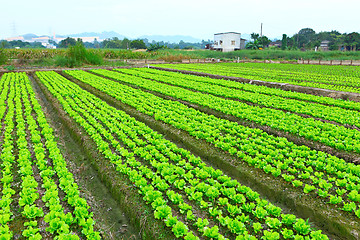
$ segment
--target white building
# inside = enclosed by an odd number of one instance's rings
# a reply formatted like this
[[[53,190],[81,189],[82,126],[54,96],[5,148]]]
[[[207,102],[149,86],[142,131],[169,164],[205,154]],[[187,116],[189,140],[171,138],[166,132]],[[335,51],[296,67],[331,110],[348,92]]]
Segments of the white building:
[[[241,33],[231,32],[228,32],[224,33],[220,33],[214,34],[214,50],[216,50],[226,52],[238,50],[243,49],[245,49],[245,42],[246,40],[241,38]]]

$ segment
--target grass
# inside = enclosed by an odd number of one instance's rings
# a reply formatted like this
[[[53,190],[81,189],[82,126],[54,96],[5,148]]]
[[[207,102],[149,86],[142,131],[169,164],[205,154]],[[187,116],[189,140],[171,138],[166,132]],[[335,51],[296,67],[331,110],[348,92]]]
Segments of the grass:
[[[204,58],[234,59],[239,58],[243,60],[245,59],[256,60],[297,60],[301,59],[310,60],[360,60],[360,52],[349,52],[336,51],[320,52],[310,51],[288,50],[277,50],[267,49],[265,50],[243,50],[231,52],[227,52],[207,51],[194,51],[193,53],[203,57]]]
[[[124,66],[129,65],[123,60],[134,59],[163,60],[167,62],[181,62],[182,60],[211,58],[225,60],[234,60],[239,58],[241,60],[271,60],[280,61],[315,60],[360,60],[360,51],[349,51],[345,52],[339,51],[317,52],[313,51],[287,50],[274,49],[256,50],[243,50],[231,52],[222,52],[207,50],[185,50],[165,49],[151,52],[114,49],[76,49],[73,47],[69,49],[0,49],[0,65],[12,64],[16,67],[53,67],[57,66],[64,67],[75,67],[87,65],[94,66]]]

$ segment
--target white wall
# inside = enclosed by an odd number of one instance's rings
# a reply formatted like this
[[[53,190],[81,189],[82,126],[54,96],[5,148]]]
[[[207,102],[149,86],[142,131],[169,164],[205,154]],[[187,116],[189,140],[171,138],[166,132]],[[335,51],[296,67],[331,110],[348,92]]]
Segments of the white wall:
[[[223,34],[218,34],[214,35],[214,49],[220,49],[224,52],[233,51],[236,49],[241,49],[241,34],[235,33],[225,33]]]

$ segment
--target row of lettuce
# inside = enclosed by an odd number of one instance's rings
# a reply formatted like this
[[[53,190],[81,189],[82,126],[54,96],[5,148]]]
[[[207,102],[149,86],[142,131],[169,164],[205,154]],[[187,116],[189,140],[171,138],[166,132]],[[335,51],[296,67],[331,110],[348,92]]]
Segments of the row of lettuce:
[[[66,112],[89,134],[96,144],[100,153],[107,159],[116,166],[116,170],[121,174],[127,175],[144,199],[153,209],[155,218],[162,220],[172,231],[177,238],[192,239],[303,239],[328,239],[319,231],[312,230],[308,222],[291,214],[284,214],[280,208],[259,197],[258,193],[227,176],[220,170],[211,167],[188,151],[177,146],[144,124],[131,117],[124,112],[110,106],[106,103],[55,72],[37,72],[36,76],[59,101]],[[152,98],[145,100],[147,93],[140,91],[134,93],[135,98],[129,95],[118,86],[112,85],[110,80],[102,79],[88,73],[80,71],[72,71],[67,73],[107,93],[100,85],[114,91],[107,94],[120,96],[126,103],[143,104],[140,111],[151,114]],[[155,113],[157,119],[169,114],[169,111]],[[181,116],[183,112],[173,112],[174,116]]]
[[[94,230],[94,222],[86,200],[80,197],[80,193],[72,175],[68,170],[66,162],[57,146],[52,129],[47,122],[44,114],[36,98],[29,79],[25,73],[5,73],[0,80],[1,91],[0,112],[2,134],[1,151],[1,185],[0,239],[13,239],[15,235],[21,234],[26,239],[100,239],[100,233]],[[65,198],[61,199],[59,192],[65,193]],[[21,212],[20,216],[17,211]]]
[[[223,64],[175,64],[177,65],[165,64],[161,65],[161,67],[183,70],[208,73],[217,75],[239,77],[254,80],[258,80],[270,82],[274,82],[287,83],[301,86],[321,88],[340,91],[360,93],[360,80],[357,67],[353,67],[348,71],[331,66],[321,66],[325,69],[317,72],[309,70],[304,70],[314,66],[294,65],[299,67],[295,70],[291,70],[295,66],[292,64],[272,64],[250,63],[225,63]],[[344,74],[344,71],[351,75]]]
[[[342,125],[338,125],[328,122],[277,109],[268,108],[261,106],[248,104],[240,101],[225,98],[206,93],[199,92],[155,81],[146,78],[134,76],[107,70],[97,69],[92,72],[108,77],[123,81],[127,83],[136,85],[146,89],[166,95],[215,110],[225,114],[231,115],[239,119],[251,122],[302,137],[306,139],[318,142],[336,149],[352,152],[360,153],[360,132],[355,129],[348,128]],[[186,81],[185,84],[192,85]]]
[[[148,73],[156,73],[157,75],[161,75],[170,77],[174,77],[183,79],[187,81],[194,81],[209,84],[217,85],[234,89],[245,91],[245,92],[262,94],[272,96],[280,97],[284,99],[293,99],[306,102],[321,104],[329,106],[333,106],[346,109],[355,110],[360,110],[360,104],[357,102],[349,101],[345,101],[341,99],[336,99],[329,97],[320,96],[298,92],[288,91],[276,88],[273,88],[240,82],[236,81],[232,81],[221,79],[217,79],[206,77],[189,74],[183,74],[174,72],[164,71],[157,71],[152,67],[150,68],[133,68],[132,70],[144,71]]]
[[[360,127],[360,113],[357,108],[356,110],[345,109],[342,107],[325,105],[322,103],[318,103],[303,101],[295,99],[288,99],[280,96],[264,94],[257,92],[244,91],[235,87],[241,87],[245,86],[247,87],[252,86],[254,90],[262,87],[224,80],[219,80],[191,75],[150,69],[146,68],[137,68],[135,69],[118,69],[119,72],[165,83],[185,88],[226,98],[234,99],[243,101],[247,103],[254,104],[262,107],[273,108],[292,113],[305,114],[309,116],[339,123],[339,124]],[[227,83],[232,83],[235,88],[224,86]],[[352,105],[355,107],[360,107],[359,103]],[[270,91],[274,89],[268,88],[266,89]],[[335,98],[333,102],[337,103]]]
[[[299,146],[289,141],[285,138],[275,137],[259,129],[242,126],[242,125],[201,112],[176,101],[167,100],[145,91],[83,71],[66,71],[67,74],[87,84],[104,92],[122,102],[134,107],[139,111],[187,132],[198,139],[202,139],[210,143],[215,147],[223,150],[237,157],[239,161],[243,161],[256,168],[261,169],[266,173],[277,178],[281,178],[295,188],[300,188],[306,194],[325,199],[327,204],[334,205],[339,209],[350,213],[360,218],[359,204],[360,200],[360,166],[345,161],[329,154],[311,149],[305,146]],[[134,77],[120,73],[103,70],[91,70],[97,73],[109,76],[127,83],[138,84]]]

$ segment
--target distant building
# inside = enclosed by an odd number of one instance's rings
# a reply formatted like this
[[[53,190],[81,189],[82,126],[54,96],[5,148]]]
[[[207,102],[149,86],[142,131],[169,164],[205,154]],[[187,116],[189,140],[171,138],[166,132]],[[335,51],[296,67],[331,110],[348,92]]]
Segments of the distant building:
[[[43,43],[44,48],[45,47],[48,49],[54,49],[58,48],[54,45],[49,43],[48,43],[44,45]]]
[[[32,38],[31,41],[28,42],[39,42],[43,44],[44,42],[44,44],[49,43],[47,42],[51,39],[49,38],[51,37],[45,36],[42,37]]]
[[[18,36],[16,37],[12,37],[4,39],[7,41],[16,41],[21,40],[19,41],[24,41],[24,37],[22,36]]]
[[[325,40],[321,42],[320,45],[320,50],[323,51],[328,51],[329,49],[329,45],[330,41],[326,40]]]
[[[231,32],[228,32],[224,33],[220,33],[214,34],[214,42],[213,49],[216,50],[226,52],[238,50],[243,49],[245,49],[245,43],[246,39],[242,39],[241,37],[241,33]]]
[[[282,41],[280,40],[276,40],[278,41],[271,42],[269,45],[269,47],[276,47],[280,48],[282,45]]]

